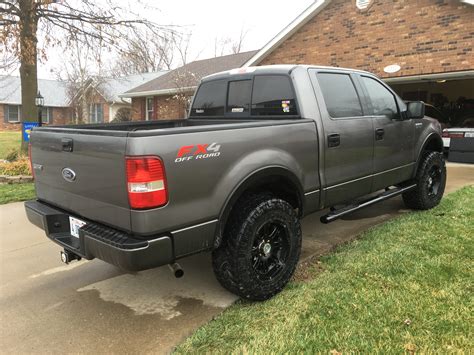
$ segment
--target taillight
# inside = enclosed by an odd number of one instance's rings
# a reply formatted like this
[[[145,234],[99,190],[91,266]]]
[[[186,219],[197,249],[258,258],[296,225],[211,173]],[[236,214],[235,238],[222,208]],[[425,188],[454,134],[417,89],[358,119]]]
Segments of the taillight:
[[[464,132],[450,132],[446,130],[445,129],[442,133],[442,137],[447,138],[464,138]]]
[[[32,147],[30,142],[28,145],[28,153],[29,163],[30,171],[34,179],[35,176],[34,169],[33,170],[32,155]]]
[[[126,157],[126,164],[127,184],[130,207],[134,209],[146,209],[158,207],[165,205],[168,200],[164,165],[160,158],[152,156],[146,156],[144,157]]]

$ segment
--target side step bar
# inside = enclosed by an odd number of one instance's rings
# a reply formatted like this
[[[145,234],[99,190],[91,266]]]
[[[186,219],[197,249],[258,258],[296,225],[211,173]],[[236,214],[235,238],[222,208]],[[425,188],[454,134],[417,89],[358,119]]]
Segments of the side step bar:
[[[405,192],[415,188],[417,184],[412,184],[402,187],[397,187],[386,191],[374,197],[354,205],[347,206],[340,209],[334,210],[325,215],[321,216],[320,221],[325,224],[332,222],[346,215],[361,209],[391,198],[401,194]]]

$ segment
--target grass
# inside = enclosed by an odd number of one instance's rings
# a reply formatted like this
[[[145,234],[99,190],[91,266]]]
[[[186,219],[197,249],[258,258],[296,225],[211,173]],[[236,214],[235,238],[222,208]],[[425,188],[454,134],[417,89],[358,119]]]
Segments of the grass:
[[[20,184],[0,184],[0,204],[6,204],[6,203],[22,201],[33,199],[35,198],[35,191],[33,183],[24,183]]]
[[[469,353],[474,351],[474,297],[474,187],[470,186],[448,195],[438,207],[429,211],[409,213],[368,231],[355,241],[339,248],[333,253],[323,258],[310,271],[311,278],[304,282],[292,281],[281,294],[264,303],[252,303],[241,301],[224,311],[222,315],[201,328],[175,350],[179,353],[285,353],[350,352],[361,353],[372,352],[387,353],[416,352],[429,353],[462,352]]]
[[[14,149],[15,149],[19,150],[21,146],[21,132],[17,131],[4,131],[0,132],[0,159],[5,159],[6,156],[8,152]]]

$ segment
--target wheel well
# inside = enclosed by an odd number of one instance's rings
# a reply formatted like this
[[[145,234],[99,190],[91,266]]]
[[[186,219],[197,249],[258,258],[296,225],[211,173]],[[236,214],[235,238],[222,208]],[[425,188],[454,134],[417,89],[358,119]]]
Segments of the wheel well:
[[[291,204],[297,211],[300,217],[303,213],[303,191],[296,177],[290,176],[291,173],[277,174],[270,174],[267,172],[261,172],[253,176],[240,185],[238,189],[232,194],[220,216],[215,238],[214,245],[217,248],[222,240],[227,222],[232,215],[234,208],[244,199],[249,195],[254,194],[268,192],[273,196],[284,200]]]
[[[433,136],[432,137],[428,139],[428,140],[425,144],[422,151],[423,153],[428,152],[434,151],[441,152],[443,151],[443,143],[441,139],[441,138]]]

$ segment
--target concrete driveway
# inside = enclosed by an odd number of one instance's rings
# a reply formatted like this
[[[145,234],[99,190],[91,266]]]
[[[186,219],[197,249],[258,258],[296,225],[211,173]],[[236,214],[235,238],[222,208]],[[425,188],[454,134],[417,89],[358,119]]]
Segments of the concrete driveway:
[[[77,262],[65,267],[59,260],[59,247],[47,240],[42,231],[31,225],[26,219],[22,202],[0,206],[0,303],[1,325],[0,344],[2,353],[63,353],[67,352],[92,353],[166,353],[198,327],[211,319],[235,301],[235,297],[221,288],[213,276],[209,253],[194,256],[180,261],[185,271],[183,279],[174,279],[166,266],[134,274],[125,274],[112,266],[98,260]],[[303,257],[324,253],[336,245],[349,240],[366,229],[406,211],[399,197],[359,212],[328,225],[322,225],[319,221],[320,214],[311,215],[303,221],[304,244]],[[474,184],[474,165],[448,164],[448,192],[469,184]]]

